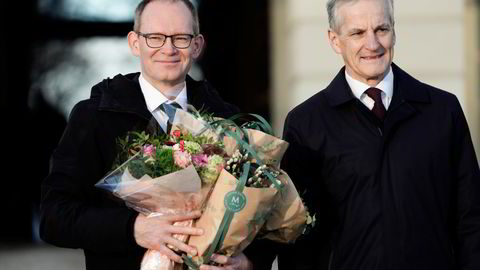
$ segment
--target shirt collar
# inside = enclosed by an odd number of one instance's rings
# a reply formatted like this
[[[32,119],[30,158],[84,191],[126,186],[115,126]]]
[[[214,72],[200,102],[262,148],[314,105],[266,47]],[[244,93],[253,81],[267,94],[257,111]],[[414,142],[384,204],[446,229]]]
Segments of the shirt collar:
[[[164,103],[170,103],[174,101],[181,106],[184,111],[187,107],[187,94],[186,83],[183,84],[183,87],[173,101],[170,101],[163,93],[158,90],[144,78],[143,74],[140,74],[139,78],[139,82],[142,92],[143,93],[148,110],[151,112],[155,111],[158,107]]]
[[[372,87],[368,85],[351,77],[347,72],[345,69],[345,76],[346,80],[352,91],[354,96],[360,100],[362,96],[367,89],[371,88]],[[387,97],[391,99],[393,95],[393,85],[394,77],[391,66],[389,70],[389,71],[382,81],[375,86],[377,88],[383,91]]]

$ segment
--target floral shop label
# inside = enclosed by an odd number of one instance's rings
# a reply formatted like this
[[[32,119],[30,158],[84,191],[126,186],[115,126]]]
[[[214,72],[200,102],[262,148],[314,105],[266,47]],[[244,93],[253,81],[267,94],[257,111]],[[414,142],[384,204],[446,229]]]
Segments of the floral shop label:
[[[230,191],[224,198],[224,204],[227,209],[235,213],[240,211],[245,207],[246,203],[247,200],[245,195],[241,192],[235,191]]]

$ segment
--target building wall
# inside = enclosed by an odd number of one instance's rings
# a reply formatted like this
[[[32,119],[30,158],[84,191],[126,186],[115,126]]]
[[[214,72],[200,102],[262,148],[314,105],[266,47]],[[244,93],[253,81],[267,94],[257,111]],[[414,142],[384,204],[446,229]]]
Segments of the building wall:
[[[446,0],[395,1],[396,34],[397,38],[395,49],[394,62],[418,79],[439,88],[452,92],[458,97],[467,117],[475,144],[479,153],[480,99],[478,77],[479,73],[478,52],[478,1],[472,0],[456,1]],[[284,119],[288,111],[329,84],[343,64],[341,58],[330,48],[327,38],[328,20],[325,7],[327,0],[270,0],[272,44],[271,59],[272,75],[272,119],[275,129],[281,134]]]

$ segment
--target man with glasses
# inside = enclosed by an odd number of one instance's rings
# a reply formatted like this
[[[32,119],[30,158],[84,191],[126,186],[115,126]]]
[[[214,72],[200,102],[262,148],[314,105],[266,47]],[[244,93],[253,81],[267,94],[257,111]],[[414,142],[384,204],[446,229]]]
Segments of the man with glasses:
[[[113,200],[93,186],[111,169],[117,152],[115,140],[132,130],[144,130],[151,126],[152,118],[157,128],[166,131],[168,118],[163,105],[169,104],[186,109],[187,103],[206,110],[218,117],[228,117],[239,111],[236,107],[224,102],[216,91],[206,82],[195,81],[187,75],[193,61],[200,56],[205,40],[200,33],[197,11],[189,0],[144,0],[139,3],[135,12],[134,30],[128,34],[128,43],[133,54],[140,59],[141,72],[109,78],[94,86],[89,99],[79,102],[72,110],[68,125],[60,142],[52,156],[50,172],[42,186],[41,219],[40,232],[42,239],[57,246],[84,249],[87,269],[139,269],[141,260],[147,248],[158,250],[174,261],[181,262],[181,257],[166,246],[168,244],[190,254],[197,254],[195,248],[173,238],[171,234],[199,235],[203,233],[203,229],[173,226],[174,222],[198,218],[200,212],[148,218],[125,206],[123,202]],[[239,260],[216,255],[215,260],[233,269],[237,268]],[[216,267],[202,266],[203,269],[216,269]]]

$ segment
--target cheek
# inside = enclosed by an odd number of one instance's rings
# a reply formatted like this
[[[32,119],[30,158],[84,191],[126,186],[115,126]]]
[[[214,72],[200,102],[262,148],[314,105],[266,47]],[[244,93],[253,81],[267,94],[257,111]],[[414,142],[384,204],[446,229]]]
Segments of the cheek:
[[[393,36],[390,36],[383,38],[381,41],[382,46],[386,49],[388,50],[392,50],[395,43],[394,37]]]
[[[182,52],[184,51],[181,52],[181,57],[183,60],[184,64],[189,64],[192,60],[192,53],[189,51]]]

